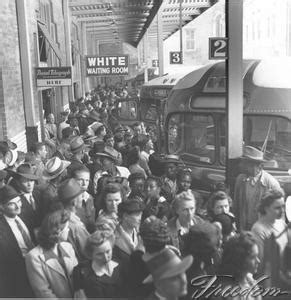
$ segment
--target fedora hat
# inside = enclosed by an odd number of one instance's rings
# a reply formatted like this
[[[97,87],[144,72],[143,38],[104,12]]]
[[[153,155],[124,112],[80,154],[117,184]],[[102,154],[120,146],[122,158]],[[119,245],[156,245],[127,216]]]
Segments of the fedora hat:
[[[16,191],[13,187],[9,185],[5,185],[1,190],[0,197],[0,204],[5,204],[9,202],[11,200],[21,195],[20,193]]]
[[[169,155],[165,155],[163,159],[162,160],[163,163],[168,163],[183,164],[183,162],[178,155],[171,154]]]
[[[74,178],[70,178],[63,181],[60,185],[58,189],[58,195],[61,202],[63,202],[63,203],[73,199],[83,193],[83,191],[78,183]]]
[[[45,167],[43,173],[43,177],[48,180],[54,179],[55,178],[59,176],[71,163],[71,162],[64,160],[62,160],[58,157],[53,157],[46,162]]]
[[[32,165],[28,163],[23,163],[25,164],[21,164],[16,170],[17,171],[11,171],[12,174],[20,176],[30,180],[38,180],[39,178],[35,173],[35,169]]]
[[[264,158],[264,153],[261,151],[251,146],[244,146],[243,150],[243,154],[241,158],[246,160],[258,162],[266,162],[266,160]]]
[[[105,142],[103,141],[97,141],[93,144],[93,148],[89,151],[89,155],[92,157],[96,156],[95,155],[95,153],[99,153],[104,151],[105,147]]]
[[[85,144],[83,139],[79,136],[78,136],[74,138],[73,138],[70,143],[71,151],[74,154],[80,151],[86,147],[86,144]]]
[[[97,152],[92,155],[96,157],[98,156],[101,157],[108,158],[115,162],[117,161],[117,159],[112,150],[107,147],[108,148],[103,148],[105,149],[101,152]]]
[[[145,283],[149,283],[155,280],[160,280],[173,277],[183,273],[191,266],[193,261],[193,258],[190,254],[181,260],[179,256],[172,250],[168,248],[165,248],[147,261],[146,260],[146,265],[148,269],[151,274],[142,282]],[[142,257],[145,258],[145,256]]]

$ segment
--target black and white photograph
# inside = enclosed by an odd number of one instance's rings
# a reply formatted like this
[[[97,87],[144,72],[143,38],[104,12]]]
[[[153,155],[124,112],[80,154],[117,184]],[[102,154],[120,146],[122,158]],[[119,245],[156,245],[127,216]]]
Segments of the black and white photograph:
[[[291,300],[291,0],[0,0],[0,299],[44,299],[203,300]]]

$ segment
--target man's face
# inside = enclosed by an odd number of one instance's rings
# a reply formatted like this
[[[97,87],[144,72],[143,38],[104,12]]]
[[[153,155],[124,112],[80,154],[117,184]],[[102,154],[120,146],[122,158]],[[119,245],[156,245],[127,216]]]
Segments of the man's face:
[[[181,222],[190,224],[191,221],[195,213],[196,205],[195,207],[195,202],[190,200],[186,200],[184,201],[180,201],[176,212],[178,216],[178,217]]]
[[[21,209],[22,205],[21,198],[19,197],[17,197],[12,199],[7,203],[0,206],[2,213],[8,217],[13,218],[20,214],[21,213]]]
[[[33,180],[32,180],[22,177],[21,176],[19,180],[20,182],[24,192],[27,193],[32,193],[34,188],[35,181]]]
[[[108,171],[109,170],[113,167],[114,163],[110,158],[107,158],[105,157],[101,159],[102,164],[104,171]]]
[[[108,138],[105,143],[107,146],[112,147],[114,146],[114,138],[112,137],[110,138]]]
[[[142,132],[142,130],[141,125],[137,125],[139,126],[134,126],[133,131],[134,131],[134,135],[137,136],[141,134]]]
[[[47,150],[45,145],[43,145],[39,150],[39,154],[41,159],[46,159],[47,155]]]
[[[254,177],[258,175],[261,172],[262,168],[262,163],[254,161],[246,161],[244,165],[246,171],[246,175],[250,177]]]
[[[81,172],[77,172],[75,176],[76,181],[78,182],[82,190],[83,191],[87,191],[89,185],[90,179],[90,173],[85,171],[79,171]]]
[[[142,195],[144,191],[144,187],[145,183],[144,179],[141,178],[139,179],[134,180],[130,186],[132,193],[139,195]]]
[[[142,216],[142,212],[134,212],[136,213],[127,214],[129,213],[124,213],[123,218],[122,216],[123,221],[121,222],[126,222],[126,223],[128,227],[133,229],[134,228],[138,230],[140,226]]]
[[[165,168],[166,174],[166,176],[171,179],[174,179],[176,176],[177,172],[177,168],[176,164],[172,163],[167,163],[166,166],[166,170]]]
[[[118,211],[118,206],[122,201],[121,193],[119,192],[115,192],[117,193],[111,193],[107,194],[105,199],[106,207],[108,213],[117,213]]]
[[[187,295],[187,278],[185,273],[183,273],[172,277],[160,280],[157,283],[157,290],[161,292],[164,297],[165,295],[167,299],[178,299],[179,297]]]
[[[147,197],[152,198],[158,198],[160,195],[160,190],[161,190],[156,181],[152,180],[150,180],[146,183],[145,188],[145,189],[147,196]]]

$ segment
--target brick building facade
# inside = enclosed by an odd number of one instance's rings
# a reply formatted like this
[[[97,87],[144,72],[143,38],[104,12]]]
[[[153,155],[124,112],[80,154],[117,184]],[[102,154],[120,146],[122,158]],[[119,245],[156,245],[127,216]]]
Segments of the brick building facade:
[[[34,140],[41,140],[45,116],[52,111],[58,120],[59,112],[67,108],[70,101],[81,96],[86,91],[81,79],[82,46],[80,39],[80,26],[71,15],[67,0],[54,1],[50,0],[6,0],[0,2],[0,40],[0,140],[10,139],[18,145],[19,150],[26,151]],[[36,86],[35,67],[59,67],[61,66],[72,66],[73,74],[73,87],[58,87],[48,88]]]

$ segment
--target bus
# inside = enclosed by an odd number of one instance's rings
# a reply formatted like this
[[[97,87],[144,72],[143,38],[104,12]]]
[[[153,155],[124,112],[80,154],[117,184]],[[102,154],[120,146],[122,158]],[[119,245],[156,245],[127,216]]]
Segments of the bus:
[[[141,88],[139,97],[133,97],[126,99],[119,100],[117,104],[118,108],[118,113],[120,121],[124,124],[131,125],[136,122],[139,121],[143,122],[146,126],[154,127],[158,136],[159,145],[158,146],[159,150],[161,150],[163,145],[163,134],[164,122],[163,118],[164,112],[164,106],[167,98],[170,92],[176,83],[190,71],[181,71],[174,74],[168,74],[151,80],[144,84]]]
[[[183,77],[173,88],[168,98],[165,109],[166,153],[179,155],[187,166],[192,170],[192,186],[206,197],[216,183],[225,181],[226,161],[226,83],[225,62],[220,61],[200,68]],[[264,151],[266,162],[263,168],[277,178],[287,195],[291,195],[291,137],[291,83],[290,79],[291,59],[270,59],[268,60],[243,60],[243,96],[244,104],[243,127],[243,144],[252,146]],[[239,169],[234,168],[236,173]]]

